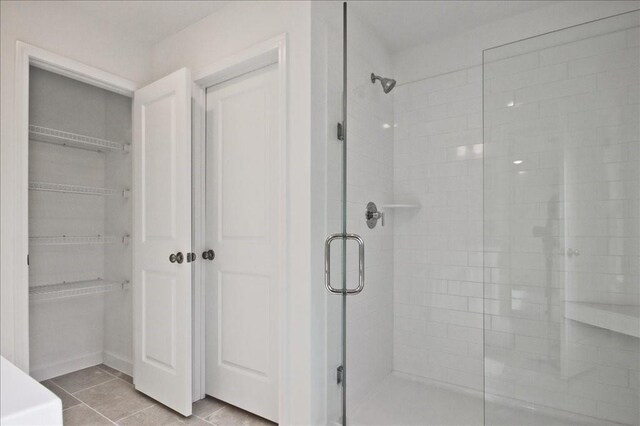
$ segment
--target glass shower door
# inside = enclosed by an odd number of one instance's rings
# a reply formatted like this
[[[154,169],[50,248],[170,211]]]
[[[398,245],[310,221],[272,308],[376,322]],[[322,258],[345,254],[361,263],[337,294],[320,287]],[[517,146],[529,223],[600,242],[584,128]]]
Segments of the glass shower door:
[[[330,271],[330,283],[339,294],[327,293],[327,351],[328,422],[357,425],[482,424],[482,267],[478,244],[481,216],[479,179],[467,187],[461,184],[481,176],[481,126],[477,124],[480,110],[478,68],[448,76],[427,77],[421,81],[395,81],[393,54],[372,28],[366,12],[396,4],[411,14],[410,2],[351,2],[340,11],[340,26],[331,16],[325,18],[331,28],[326,52],[328,109],[334,111],[341,105],[341,115],[327,118],[327,174],[329,216],[327,234],[336,234],[326,258]],[[365,244],[364,287],[359,294],[343,295],[340,290],[357,288],[362,274],[359,245],[343,237],[348,233],[357,234]],[[454,83],[470,78],[473,83],[469,94],[472,108],[459,108],[460,93]],[[432,116],[434,98],[437,111],[452,111],[453,118],[440,121]],[[312,4],[319,17],[321,7],[337,9],[323,2]],[[341,44],[335,42],[336,35],[343,36]],[[467,119],[472,123],[473,130],[467,130]],[[336,123],[341,122],[340,132],[336,132]]]
[[[327,238],[325,244],[325,284],[327,292],[328,393],[327,420],[340,424],[357,424],[356,416],[358,409],[391,371],[393,318],[392,313],[393,290],[392,285],[393,240],[392,227],[384,216],[383,206],[392,201],[393,173],[392,167],[393,149],[393,131],[389,129],[393,120],[392,97],[385,94],[378,84],[372,84],[371,75],[372,71],[389,73],[367,60],[358,50],[358,44],[366,35],[349,14],[346,3],[340,5],[340,23],[335,19],[337,10],[335,4],[318,5],[318,16],[324,16],[325,33],[319,37],[326,41],[327,84],[328,124],[327,167]],[[367,219],[365,208],[374,204],[378,212],[371,210]],[[329,13],[323,13],[320,8],[325,8]]]
[[[484,196],[485,344],[485,424],[599,424],[637,425],[640,421],[640,279],[639,275],[640,227],[640,114],[638,102],[640,75],[640,13],[631,12],[484,51]]]
[[[346,410],[345,395],[346,378],[345,371],[345,317],[347,296],[343,292],[346,288],[347,282],[345,274],[347,240],[343,237],[347,234],[346,213],[346,141],[342,133],[343,131],[346,100],[342,93],[345,80],[345,59],[344,44],[345,6],[337,2],[318,2],[312,4],[316,24],[313,30],[313,43],[318,47],[313,51],[315,60],[325,66],[321,71],[324,84],[321,91],[326,97],[323,102],[327,105],[319,113],[323,115],[325,127],[317,130],[322,136],[319,140],[326,162],[325,178],[326,230],[323,255],[326,331],[326,416],[328,424],[343,424]]]

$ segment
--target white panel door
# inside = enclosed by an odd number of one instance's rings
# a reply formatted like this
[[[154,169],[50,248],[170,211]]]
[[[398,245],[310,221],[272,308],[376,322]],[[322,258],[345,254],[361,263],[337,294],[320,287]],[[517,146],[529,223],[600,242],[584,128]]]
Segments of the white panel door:
[[[281,278],[280,270],[282,234],[281,148],[279,134],[278,74],[275,65],[209,88],[207,92],[207,113],[206,242],[215,250],[216,256],[212,262],[206,261],[206,393],[273,421],[278,421],[278,289]]]
[[[189,69],[182,69],[137,91],[134,96],[133,187],[134,215],[133,251],[134,327],[134,382],[137,389],[182,414],[190,416],[192,407],[192,347],[191,330],[192,306],[191,265],[186,259],[191,247],[191,79]],[[182,263],[170,261],[170,255],[179,253],[184,257]]]

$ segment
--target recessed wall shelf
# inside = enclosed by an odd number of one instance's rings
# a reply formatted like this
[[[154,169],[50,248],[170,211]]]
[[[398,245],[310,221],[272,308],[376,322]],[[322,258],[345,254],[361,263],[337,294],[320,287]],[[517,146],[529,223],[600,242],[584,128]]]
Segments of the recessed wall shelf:
[[[419,209],[422,207],[418,204],[384,204],[380,207],[384,208],[391,209]]]
[[[29,182],[29,190],[45,191],[77,194],[101,196],[114,195],[121,195],[124,197],[128,197],[129,193],[129,189],[119,190],[108,188],[93,187],[45,182]]]
[[[30,245],[70,245],[93,244],[108,244],[117,242],[118,238],[111,236],[64,236],[53,236],[29,237],[29,241]]]
[[[640,307],[635,305],[619,305],[596,303],[574,302],[565,302],[565,317],[580,322],[631,336],[640,338]]]
[[[117,151],[128,152],[130,148],[128,144],[82,135],[72,133],[44,127],[41,126],[29,125],[29,138],[34,141],[49,143],[102,152],[107,150],[112,151]]]
[[[129,281],[109,281],[101,279],[95,279],[95,280],[68,282],[54,284],[34,286],[29,288],[29,292],[30,300],[34,301],[45,300],[51,300],[84,295],[96,294],[128,289],[129,287]]]

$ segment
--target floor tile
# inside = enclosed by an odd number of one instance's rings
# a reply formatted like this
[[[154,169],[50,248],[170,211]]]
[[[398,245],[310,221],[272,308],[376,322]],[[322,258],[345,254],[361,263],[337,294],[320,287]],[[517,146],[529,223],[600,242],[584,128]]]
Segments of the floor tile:
[[[232,406],[228,405],[209,416],[204,420],[217,426],[240,426],[269,425],[274,425],[274,423],[248,412]]]
[[[129,383],[133,384],[133,380],[132,377],[127,374],[108,366],[104,364],[101,364],[97,366],[97,367],[115,376],[124,380]]]
[[[86,426],[90,425],[93,426],[112,425],[114,424],[83,404],[80,404],[63,411],[63,422],[65,426]]]
[[[81,403],[80,401],[64,390],[58,386],[50,380],[47,380],[40,383],[45,386],[60,398],[62,402],[63,410],[72,407]]]
[[[92,408],[111,420],[116,421],[156,404],[156,402],[134,389],[132,385],[120,380],[115,379],[113,380],[77,393],[74,396]]]
[[[205,418],[223,407],[228,406],[224,402],[209,396],[207,396],[200,400],[193,403],[193,414],[199,417]]]
[[[134,426],[177,425],[210,426],[210,425],[201,419],[193,415],[187,418],[159,404],[116,422],[118,425],[127,426]]]
[[[73,372],[51,379],[58,386],[70,393],[74,393],[88,388],[114,379],[114,376],[95,366]]]

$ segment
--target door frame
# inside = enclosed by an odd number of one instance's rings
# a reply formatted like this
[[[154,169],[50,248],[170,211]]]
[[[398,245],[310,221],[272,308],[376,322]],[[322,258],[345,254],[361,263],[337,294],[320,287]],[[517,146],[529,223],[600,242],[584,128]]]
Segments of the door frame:
[[[288,382],[286,381],[289,356],[287,342],[288,293],[289,289],[286,254],[288,229],[287,224],[287,147],[288,143],[287,124],[287,34],[283,33],[275,37],[259,43],[193,73],[193,106],[193,196],[194,201],[193,216],[193,244],[198,257],[206,248],[200,230],[204,228],[206,197],[204,181],[206,166],[205,148],[206,142],[206,89],[212,86],[262,68],[269,65],[277,65],[278,84],[280,163],[281,180],[279,184],[281,199],[280,235],[278,285],[278,338],[279,358],[278,363],[279,391],[279,424],[287,423]],[[205,395],[205,285],[206,278],[203,262],[196,262],[194,266],[194,371],[199,371],[198,375],[194,376],[193,389],[194,399],[202,399]]]
[[[29,100],[29,69],[31,65],[75,80],[133,98],[133,93],[140,86],[135,82],[33,45],[20,41],[16,41],[15,90],[14,106],[16,115],[15,121],[14,147],[3,147],[2,168],[13,171],[14,180],[8,182],[4,178],[1,183],[2,203],[14,207],[11,211],[11,229],[2,229],[0,244],[2,248],[2,279],[3,287],[9,287],[14,309],[13,318],[13,363],[24,371],[29,373],[29,306],[27,257],[29,248],[28,243],[28,204]],[[9,228],[9,224],[3,220],[3,225]]]

